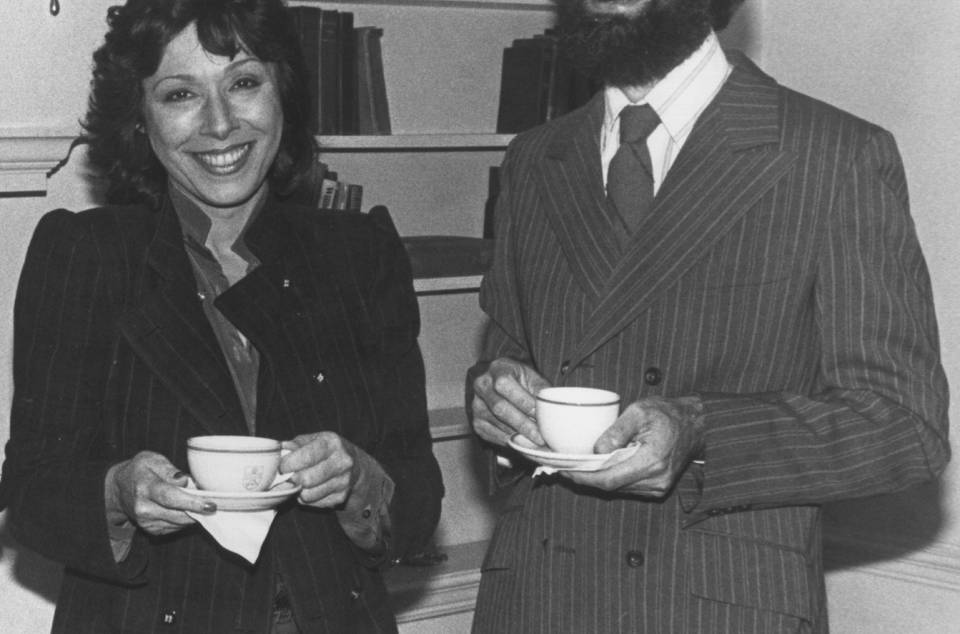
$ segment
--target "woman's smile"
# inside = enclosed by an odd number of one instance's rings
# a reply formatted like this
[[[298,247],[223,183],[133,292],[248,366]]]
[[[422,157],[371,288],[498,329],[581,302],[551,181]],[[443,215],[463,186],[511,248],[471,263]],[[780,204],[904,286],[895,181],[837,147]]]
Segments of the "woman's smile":
[[[246,143],[217,151],[197,152],[192,154],[201,165],[211,173],[217,175],[228,175],[237,172],[243,168],[250,154],[253,143]]]

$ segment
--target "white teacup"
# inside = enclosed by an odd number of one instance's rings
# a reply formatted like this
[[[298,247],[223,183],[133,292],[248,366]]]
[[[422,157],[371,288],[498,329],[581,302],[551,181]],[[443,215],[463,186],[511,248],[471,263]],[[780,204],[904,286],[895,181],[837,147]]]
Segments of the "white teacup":
[[[550,387],[540,390],[536,396],[536,415],[539,430],[548,446],[555,452],[570,454],[594,454],[594,444],[602,434],[619,416],[620,397],[617,393],[606,390],[583,387]]]
[[[236,492],[254,492],[263,491],[290,478],[293,472],[278,475],[280,458],[289,451],[282,449],[280,441],[268,438],[251,436],[212,435],[193,437],[187,440],[187,460],[191,475],[198,488],[211,491]]]

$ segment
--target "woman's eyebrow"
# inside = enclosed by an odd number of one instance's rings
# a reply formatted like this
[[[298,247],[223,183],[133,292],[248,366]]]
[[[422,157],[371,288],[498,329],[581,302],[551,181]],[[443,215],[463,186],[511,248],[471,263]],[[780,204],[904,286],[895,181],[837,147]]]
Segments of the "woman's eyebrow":
[[[264,65],[266,63],[255,57],[247,57],[243,59],[232,61],[223,68],[225,72],[236,70],[238,68],[250,64]],[[168,80],[183,81],[191,81],[195,79],[195,75],[188,73],[175,73],[177,74],[167,75],[158,78],[151,84],[151,88],[155,88],[163,82]]]

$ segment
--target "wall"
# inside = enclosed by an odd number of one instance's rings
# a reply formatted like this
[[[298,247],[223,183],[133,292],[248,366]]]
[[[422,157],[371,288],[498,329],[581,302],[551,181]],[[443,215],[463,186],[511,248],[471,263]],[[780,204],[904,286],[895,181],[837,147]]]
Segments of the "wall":
[[[952,177],[952,151],[960,145],[952,115],[960,101],[960,77],[952,65],[960,52],[960,5],[953,0],[925,0],[923,4],[897,0],[808,0],[802,3],[771,0],[750,0],[724,40],[744,47],[768,71],[784,83],[844,107],[891,129],[899,140],[910,181],[914,216],[930,264],[940,321],[945,365],[953,384],[960,375],[960,277],[952,274],[958,258],[952,243],[960,237],[960,225],[951,215],[960,202],[960,185]],[[958,467],[952,465],[942,485],[895,498],[847,505],[829,510],[828,552],[831,611],[834,633],[944,633],[943,621],[956,622],[959,615],[960,545]],[[48,15],[46,0],[5,0],[0,35],[0,137],[17,128],[72,131],[85,103],[90,53],[102,36],[104,11],[114,0],[61,0],[62,12],[56,19]],[[58,581],[57,566],[21,548],[5,533],[0,513],[0,632],[31,633],[48,630]],[[14,288],[26,245],[39,214],[55,205],[81,209],[93,200],[82,181],[82,161],[74,161],[50,182],[47,198],[0,198],[4,230],[0,234],[0,314],[10,315]],[[0,319],[0,444],[8,438],[10,319]],[[52,158],[65,149],[64,138],[42,146]],[[0,138],[0,163],[14,154]],[[0,173],[0,184],[18,177]]]
[[[960,139],[956,124],[960,95],[960,75],[955,68],[960,49],[960,4],[953,0],[906,2],[899,0],[808,0],[801,2],[763,1],[761,65],[781,82],[847,109],[892,131],[898,140],[909,180],[912,212],[931,273],[939,322],[944,364],[955,394],[960,378],[960,279],[955,272],[960,261],[955,244],[960,237],[960,180],[955,177]],[[870,633],[945,632],[960,616],[960,489],[957,485],[960,465],[953,461],[939,487],[928,487],[890,498],[846,504],[829,509],[828,560],[834,569],[828,576],[833,631]],[[950,420],[960,420],[955,397]]]

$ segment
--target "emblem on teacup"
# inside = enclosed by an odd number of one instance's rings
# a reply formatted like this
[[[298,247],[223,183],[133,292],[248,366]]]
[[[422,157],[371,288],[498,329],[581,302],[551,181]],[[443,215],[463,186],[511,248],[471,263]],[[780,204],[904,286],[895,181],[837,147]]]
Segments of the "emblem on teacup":
[[[260,490],[264,479],[264,467],[259,465],[253,465],[244,468],[242,483],[243,488],[248,491],[255,491]]]

